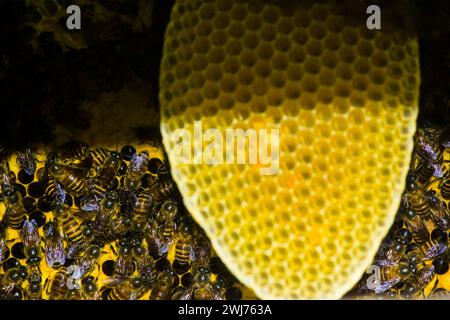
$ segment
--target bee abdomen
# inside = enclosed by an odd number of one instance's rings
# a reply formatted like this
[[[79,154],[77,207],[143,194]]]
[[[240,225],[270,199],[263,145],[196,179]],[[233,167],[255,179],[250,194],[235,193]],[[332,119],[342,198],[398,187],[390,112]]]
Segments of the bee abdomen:
[[[17,230],[21,229],[22,225],[25,220],[25,213],[20,211],[13,213],[10,212],[8,215],[8,219],[7,219],[9,226],[13,229]]]
[[[135,215],[143,216],[147,216],[149,212],[151,205],[151,200],[148,194],[139,194],[138,199],[137,197],[137,202],[136,206],[135,211],[134,210]]]
[[[82,179],[80,179],[71,174],[66,176],[61,180],[61,184],[70,192],[76,194],[74,195],[79,195],[84,193],[85,189],[85,186]]]
[[[423,218],[425,218],[429,217],[430,213],[430,208],[428,202],[425,201],[421,202],[414,202],[414,200],[411,204],[412,208],[417,214]]]
[[[94,167],[98,167],[102,165],[106,160],[109,155],[109,153],[107,149],[103,148],[99,148],[91,152],[91,155]]]
[[[441,195],[444,199],[449,200],[450,200],[450,179],[447,179],[443,184],[441,190]]]
[[[92,191],[94,195],[100,198],[104,196],[107,192],[108,190],[100,183],[94,183],[93,190],[94,191]]]
[[[83,234],[79,223],[75,220],[70,217],[67,218],[63,220],[63,228],[66,235],[69,241],[73,243],[80,243],[83,239]]]
[[[188,264],[189,262],[190,257],[191,247],[189,240],[179,240],[176,245],[175,254],[175,260],[182,264]]]
[[[423,164],[417,169],[416,174],[418,182],[423,185],[426,184],[433,175],[434,173],[434,167],[430,165]]]

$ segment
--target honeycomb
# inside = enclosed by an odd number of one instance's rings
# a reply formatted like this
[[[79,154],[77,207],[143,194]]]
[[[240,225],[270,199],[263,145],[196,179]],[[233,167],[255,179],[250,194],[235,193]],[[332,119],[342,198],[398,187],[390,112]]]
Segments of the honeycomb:
[[[338,299],[355,284],[371,261],[379,245],[392,223],[399,204],[411,156],[418,107],[419,79],[418,45],[415,38],[406,33],[366,30],[365,21],[354,23],[345,18],[345,10],[334,2],[313,3],[308,1],[292,3],[268,1],[192,0],[179,1],[175,4],[166,33],[160,78],[161,128],[173,175],[188,209],[210,238],[218,254],[240,281],[254,290],[261,299]],[[178,142],[171,134],[181,128],[193,135],[195,121],[202,121],[203,133],[208,129],[279,129],[279,144],[271,144],[272,149],[279,147],[279,171],[272,175],[261,175],[262,163],[233,165],[229,164],[184,163],[180,158]]]

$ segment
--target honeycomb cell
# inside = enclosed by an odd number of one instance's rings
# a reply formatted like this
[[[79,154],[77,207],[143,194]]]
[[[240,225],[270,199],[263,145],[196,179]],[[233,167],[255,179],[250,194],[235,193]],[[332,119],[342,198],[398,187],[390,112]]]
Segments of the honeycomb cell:
[[[380,243],[393,221],[400,199],[413,145],[412,137],[417,113],[419,78],[418,48],[416,39],[405,33],[377,31],[368,31],[365,25],[351,24],[345,15],[347,11],[330,2],[297,2],[212,0],[198,9],[197,18],[185,18],[173,13],[167,28],[161,72],[160,98],[162,111],[161,127],[164,141],[174,176],[188,209],[210,237],[216,251],[237,278],[250,287],[262,298],[288,299],[339,298],[352,287],[370,263]],[[255,164],[249,162],[251,151],[265,149],[245,139],[245,164],[235,162],[214,166],[203,164],[180,164],[170,133],[179,127],[194,132],[194,120],[203,120],[203,130],[215,128],[225,135],[227,129],[279,130],[279,140],[267,143],[274,150],[278,150],[278,171],[270,175],[261,174],[265,163],[259,157]],[[202,37],[185,43],[183,38],[208,33],[207,44]],[[227,145],[225,152],[238,159],[238,148]],[[177,7],[187,10],[193,0],[178,0]],[[175,100],[184,100],[187,108],[183,110]]]

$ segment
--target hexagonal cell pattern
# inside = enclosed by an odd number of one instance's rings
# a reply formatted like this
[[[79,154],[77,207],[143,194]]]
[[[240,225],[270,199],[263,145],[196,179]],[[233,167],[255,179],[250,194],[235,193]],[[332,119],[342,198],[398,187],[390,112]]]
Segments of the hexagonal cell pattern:
[[[419,91],[418,46],[414,38],[402,32],[371,31],[348,22],[336,4],[303,2],[285,7],[274,2],[215,0],[186,0],[176,2],[167,30],[161,72],[162,133],[175,178],[189,210],[211,238],[217,252],[239,279],[254,290],[262,298],[338,298],[354,285],[372,259],[379,244],[392,222],[400,200],[412,150]],[[170,135],[178,128],[187,129],[192,135],[196,119],[202,121],[203,129],[280,129],[279,170],[276,175],[261,175],[258,165],[233,165],[181,164],[175,142]]]

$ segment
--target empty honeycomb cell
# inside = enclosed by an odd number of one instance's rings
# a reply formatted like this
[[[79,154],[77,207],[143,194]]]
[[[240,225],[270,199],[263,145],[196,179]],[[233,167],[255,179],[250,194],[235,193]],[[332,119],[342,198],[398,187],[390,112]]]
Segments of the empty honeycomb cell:
[[[255,64],[257,60],[256,52],[248,50],[244,50],[240,56],[240,60],[243,65],[249,67],[253,67]]]
[[[235,74],[239,69],[240,68],[239,59],[235,57],[227,56],[223,64],[223,70],[228,73]]]
[[[216,64],[222,63],[225,59],[226,56],[225,53],[224,49],[221,47],[215,46],[209,50],[208,56],[210,57],[210,61],[213,63],[218,63]],[[201,67],[199,67],[200,70],[205,68],[207,66],[205,65],[201,65]]]
[[[301,47],[305,45],[309,39],[309,35],[308,34],[305,30],[301,29],[294,29],[292,32],[290,37],[293,42],[297,45],[300,45]]]
[[[233,37],[238,38],[240,38],[245,31],[245,29],[244,25],[240,22],[233,22],[227,29],[228,33]]]
[[[306,61],[305,60],[304,69],[305,71],[312,74],[317,74],[320,72],[321,68],[322,65],[320,60],[317,58],[311,58]]]
[[[278,70],[274,70],[270,75],[269,82],[273,87],[278,88],[283,88],[286,84],[286,79],[284,75],[284,72]]]
[[[322,54],[323,50],[323,46],[320,40],[310,39],[306,45],[306,53],[312,56],[319,56]]]
[[[388,58],[385,52],[383,52],[377,51],[372,57],[372,61],[374,65],[374,66],[381,67],[385,67],[388,63]],[[409,70],[414,73],[416,71],[414,70]]]
[[[312,36],[318,39],[323,39],[325,36],[327,32],[325,26],[320,22],[314,22],[311,26],[310,30],[311,36]]]
[[[365,105],[366,99],[364,93],[355,91],[352,91],[350,97],[350,102],[352,106],[358,107],[362,107]]]
[[[354,74],[352,64],[342,63],[336,68],[335,72],[338,78],[339,77],[341,79],[346,81],[350,81],[352,78]]]
[[[297,10],[294,15],[293,18],[293,22],[296,28],[302,28],[306,29],[312,21],[311,17],[309,12],[304,10]]]
[[[212,33],[213,27],[213,26],[210,21],[202,20],[203,21],[199,22],[199,28],[196,28],[197,32],[197,35],[201,37],[207,37]]]
[[[341,38],[344,43],[351,46],[356,45],[359,39],[358,29],[357,31],[355,28],[349,27],[345,27],[342,33],[342,34]]]
[[[354,47],[348,45],[344,45],[339,51],[339,60],[343,62],[349,63],[353,63],[355,61],[357,54],[357,53],[354,48]]]
[[[318,101],[326,105],[330,104],[333,101],[334,97],[333,92],[331,88],[321,87],[320,87],[318,91]]]
[[[254,79],[254,75],[251,69],[247,68],[241,66],[238,72],[238,75],[237,75],[239,83],[243,85],[247,85],[251,84]],[[220,78],[220,75],[219,76]]]
[[[292,21],[293,20],[288,17],[281,17],[280,21],[276,24],[277,28],[279,34],[284,34],[289,35],[287,34],[291,33],[294,28],[294,26]]]
[[[335,52],[327,51],[320,58],[323,65],[324,66],[328,68],[332,69],[336,67],[338,63],[338,58]]]
[[[236,4],[234,4],[230,12],[230,13],[234,20],[241,21],[246,21],[247,15],[247,11],[244,5]]]
[[[241,43],[239,40],[233,40],[235,41],[230,41],[227,45],[225,49],[226,53],[230,55],[239,55],[241,52],[243,48],[243,47]]]
[[[339,84],[335,86],[334,90],[335,96],[346,98],[350,96],[351,91],[351,87],[349,83],[344,82],[340,82]]]
[[[284,95],[282,91],[280,90],[271,89],[266,95],[267,102],[269,106],[279,106],[283,103],[284,97]]]
[[[417,111],[419,79],[418,50],[416,39],[405,33],[366,30],[365,24],[349,23],[345,10],[326,1],[277,2],[257,0],[244,3],[237,0],[210,0],[199,7],[196,18],[173,13],[166,32],[161,77],[160,97],[162,112],[161,126],[165,145],[175,179],[188,209],[210,237],[215,249],[236,277],[253,289],[262,298],[338,298],[351,288],[367,267],[393,220],[400,198],[409,163]],[[261,164],[231,164],[216,166],[204,164],[179,165],[170,133],[178,127],[193,131],[193,120],[203,120],[203,129],[279,129],[279,158],[278,171],[273,175],[261,175]],[[187,7],[195,0],[177,0],[176,8]],[[181,40],[196,35],[189,43]],[[246,144],[250,151],[259,147]],[[208,38],[197,37],[208,32]]]

